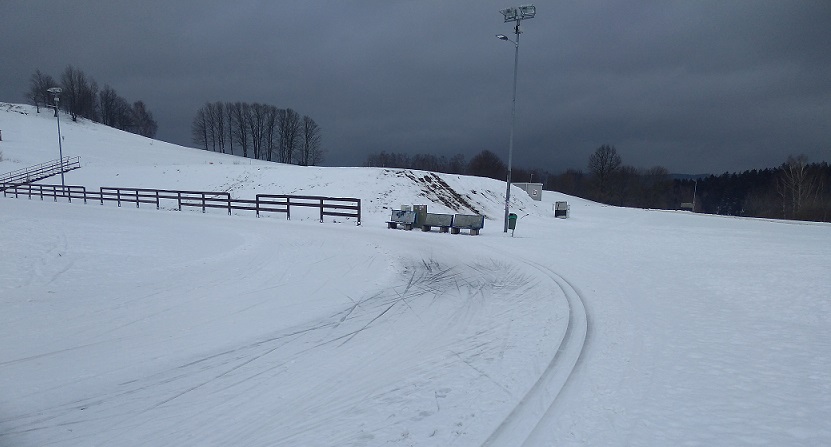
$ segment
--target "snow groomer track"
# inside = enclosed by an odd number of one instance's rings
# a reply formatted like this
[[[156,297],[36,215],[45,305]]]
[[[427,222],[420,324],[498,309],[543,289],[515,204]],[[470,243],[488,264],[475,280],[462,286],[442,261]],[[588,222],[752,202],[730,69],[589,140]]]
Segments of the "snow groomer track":
[[[0,364],[2,378],[26,372],[30,388],[20,389],[14,405],[0,414],[0,445],[352,445],[521,445],[545,416],[580,356],[587,322],[577,293],[559,276],[526,260],[498,255],[478,238],[447,238],[441,249],[424,244],[436,236],[374,230],[376,243],[343,236],[365,231],[364,227],[300,225],[294,223],[92,207],[63,206],[70,219],[51,219],[54,204],[9,200],[8,207],[37,225],[17,238],[31,244],[55,245],[62,255],[33,259],[12,276],[21,284],[45,284],[57,293],[38,294],[51,305],[42,311],[63,316],[35,340],[6,345],[9,353]],[[127,282],[80,283],[74,279],[95,270],[107,278],[117,278],[117,255],[93,238],[66,237],[62,235],[107,234],[114,244],[131,246],[138,259]],[[171,240],[148,224],[160,220],[191,252],[164,250]],[[57,291],[78,286],[87,297],[81,310]],[[196,289],[186,274],[197,266],[211,279],[208,286]],[[170,270],[163,278],[152,274],[161,257]],[[222,242],[207,246],[197,244],[208,236]],[[316,281],[306,280],[312,272],[326,272]],[[273,231],[278,225],[294,231]]]
[[[541,273],[556,282],[568,301],[569,312],[568,324],[559,348],[537,381],[508,416],[491,435],[482,446],[516,446],[525,445],[529,446],[540,445],[547,440],[544,437],[544,428],[554,416],[554,410],[557,403],[557,398],[570,379],[586,347],[589,331],[589,317],[581,295],[577,289],[567,280],[552,270],[544,267],[534,266]]]

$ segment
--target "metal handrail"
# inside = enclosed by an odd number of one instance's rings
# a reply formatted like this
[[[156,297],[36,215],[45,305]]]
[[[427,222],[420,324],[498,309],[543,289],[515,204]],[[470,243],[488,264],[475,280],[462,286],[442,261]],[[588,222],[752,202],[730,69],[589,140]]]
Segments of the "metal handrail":
[[[0,183],[11,184],[22,184],[29,183],[40,180],[65,172],[80,168],[80,156],[70,157],[67,156],[62,159],[58,159],[23,168],[0,175]]]

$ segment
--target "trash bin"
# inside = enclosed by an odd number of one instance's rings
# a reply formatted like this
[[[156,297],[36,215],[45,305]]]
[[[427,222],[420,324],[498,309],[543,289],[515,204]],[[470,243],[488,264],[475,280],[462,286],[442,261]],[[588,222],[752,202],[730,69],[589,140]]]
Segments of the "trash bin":
[[[508,228],[512,230],[516,229],[517,215],[513,213],[512,214],[511,212],[508,216]]]
[[[555,218],[568,218],[570,208],[567,202],[563,201],[557,201],[554,205]]]
[[[416,219],[414,223],[415,226],[423,226],[426,219],[427,211],[427,205],[412,205],[412,209],[416,215]]]

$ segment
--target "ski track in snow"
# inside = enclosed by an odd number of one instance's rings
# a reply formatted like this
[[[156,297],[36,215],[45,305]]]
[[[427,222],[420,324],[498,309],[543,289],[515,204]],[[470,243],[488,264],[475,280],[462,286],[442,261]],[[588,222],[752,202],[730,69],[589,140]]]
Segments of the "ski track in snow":
[[[584,297],[568,280],[547,267],[523,261],[527,265],[545,275],[555,282],[566,298],[568,305],[568,320],[565,332],[554,355],[544,370],[531,388],[482,445],[486,447],[495,446],[532,446],[543,445],[545,432],[537,428],[545,425],[551,417],[559,395],[571,377],[586,348],[590,330],[589,316],[584,305]]]
[[[232,157],[155,141],[88,122],[67,120],[63,133],[65,155],[80,156],[83,168],[68,173],[67,182],[93,189],[103,186],[232,191],[234,197],[250,198],[261,192],[361,197],[363,226],[319,223],[314,213],[253,219],[253,213],[175,212],[44,200],[0,199],[0,239],[0,446],[127,445],[365,446],[598,445],[831,445],[831,354],[830,225],[817,223],[776,221],[606,206],[548,191],[538,203],[516,189],[509,206],[524,215],[514,238],[499,233],[505,184],[491,179],[382,168],[303,168]],[[0,126],[4,131],[2,173],[54,159],[54,118],[23,105],[2,105]],[[390,207],[427,203],[431,212],[449,213],[475,209],[488,217],[486,230],[478,237],[384,230]],[[554,219],[553,201],[567,200],[573,211],[568,219]]]
[[[540,346],[522,346],[511,330],[514,321],[541,322],[540,343],[558,359],[557,313],[534,317],[516,312],[533,312],[540,301],[556,311],[549,298],[557,278],[540,270],[539,277],[511,262],[467,256],[468,262],[398,255],[400,281],[362,296],[350,297],[341,309],[323,318],[275,330],[241,344],[201,348],[162,369],[132,375],[116,384],[103,381],[81,393],[62,394],[59,388],[34,392],[41,396],[52,395],[51,404],[28,411],[0,415],[0,442],[33,441],[40,445],[176,445],[180,444],[311,445],[376,445],[380,443],[479,445],[499,421],[498,413],[479,414],[468,405],[468,399],[513,402],[532,400],[541,384],[529,393],[526,388],[540,352]],[[164,316],[173,306],[165,306],[95,334],[93,343],[79,343],[60,350],[12,360],[15,364],[46,361],[94,347],[116,348],[126,327]],[[159,290],[125,298],[125,304],[138,305],[149,299],[161,299]],[[49,258],[54,250],[72,251],[63,237],[50,242]],[[171,296],[189,296],[201,289],[181,290],[164,291]],[[235,311],[235,315],[262,304],[258,298]],[[416,234],[389,233],[393,239],[406,241]],[[247,294],[267,293],[271,286],[247,290]],[[310,263],[325,267],[331,256]],[[404,330],[408,337],[383,335]],[[94,383],[98,380],[79,376],[78,381]],[[375,264],[376,254],[366,258],[367,265]],[[349,264],[342,273],[348,274],[358,265]],[[218,277],[210,287],[222,287]],[[45,270],[39,277],[52,277]],[[508,425],[501,432],[515,431]],[[277,285],[287,280],[278,276]]]

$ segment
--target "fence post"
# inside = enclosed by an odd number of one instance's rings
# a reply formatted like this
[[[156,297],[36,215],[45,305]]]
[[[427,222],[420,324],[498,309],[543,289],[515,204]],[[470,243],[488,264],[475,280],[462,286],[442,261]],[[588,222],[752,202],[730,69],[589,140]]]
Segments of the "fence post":
[[[156,195],[156,207],[158,211],[160,209],[160,205],[159,192],[158,190],[155,191]]]
[[[82,189],[83,196],[84,202],[84,204],[87,204],[87,195],[85,187],[81,187]]]
[[[121,188],[116,188],[117,194],[117,201],[118,207],[121,207],[120,189]]]
[[[140,201],[139,194],[139,190],[137,189],[135,190],[136,202],[136,207],[139,208]]]
[[[204,192],[201,194],[202,202],[202,210],[204,214],[206,211],[206,204],[205,199],[206,201],[206,196]]]
[[[260,196],[258,193],[255,197],[255,207],[256,217],[259,218],[260,216],[260,205],[259,207],[260,200]]]
[[[319,197],[320,207],[320,223],[323,223],[324,219],[324,199],[322,196],[320,199]]]
[[[361,203],[360,199],[357,199],[357,225],[360,226],[361,224]]]
[[[52,188],[53,197],[53,201],[56,202],[57,202],[57,188],[58,187],[54,186]]]
[[[287,220],[290,220],[290,197],[286,197],[286,206]]]
[[[179,191],[177,191],[177,199],[178,211],[181,211],[182,207],[181,192]]]
[[[228,203],[228,214],[229,216],[232,215],[231,210],[231,199],[230,194],[227,195]]]

